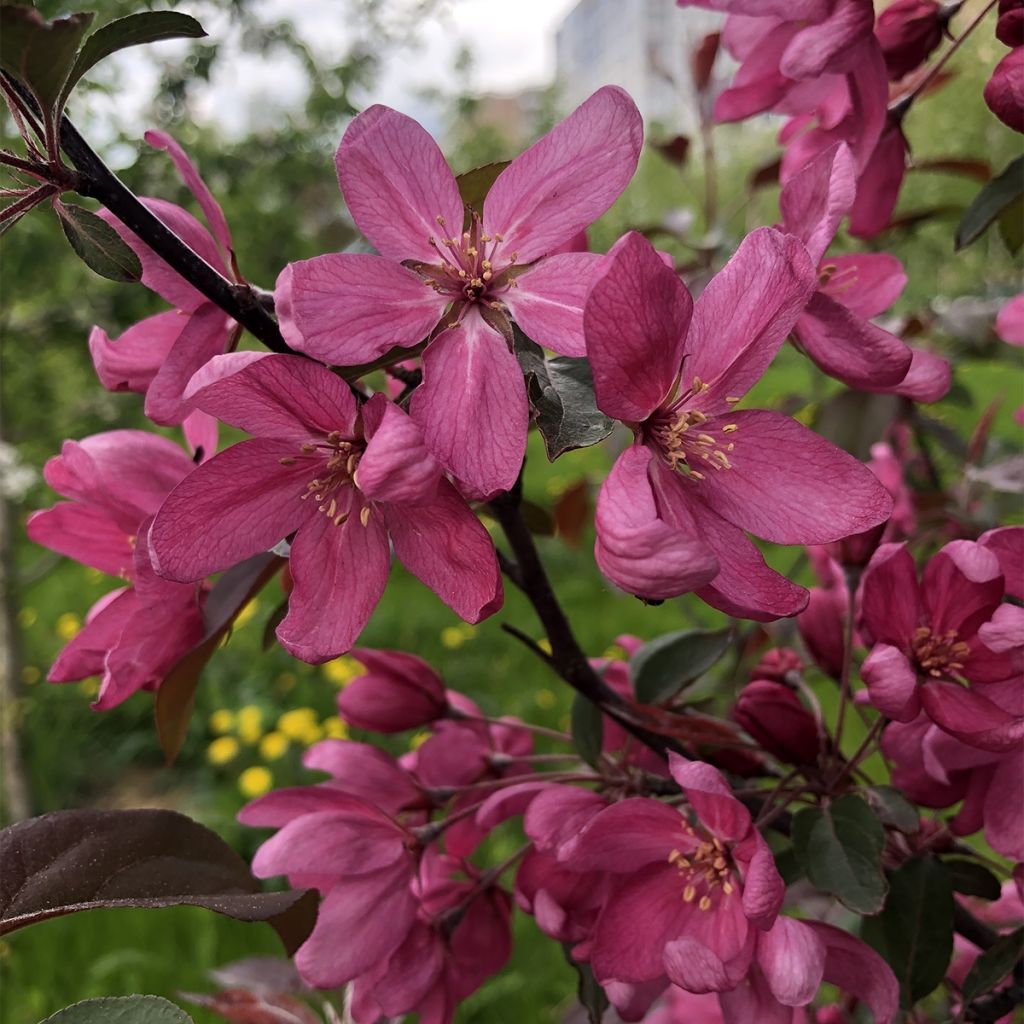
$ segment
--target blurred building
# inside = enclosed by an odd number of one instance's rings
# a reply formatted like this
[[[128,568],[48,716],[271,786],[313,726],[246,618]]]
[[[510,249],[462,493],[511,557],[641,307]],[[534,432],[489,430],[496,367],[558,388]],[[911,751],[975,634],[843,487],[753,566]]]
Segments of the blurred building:
[[[697,103],[689,67],[690,55],[705,35],[720,29],[722,15],[693,8],[680,9],[670,0],[580,0],[564,20],[556,35],[556,57],[561,106],[569,111],[604,84],[620,85],[631,94],[648,124],[659,124],[673,133],[693,134],[698,126]]]

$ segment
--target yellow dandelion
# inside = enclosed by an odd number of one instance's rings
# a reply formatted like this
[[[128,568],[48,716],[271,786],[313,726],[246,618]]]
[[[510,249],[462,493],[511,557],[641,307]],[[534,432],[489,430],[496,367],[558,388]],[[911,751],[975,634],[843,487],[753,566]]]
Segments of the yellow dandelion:
[[[95,677],[91,677],[79,682],[78,687],[79,691],[89,698],[95,698],[99,691],[100,681]]]
[[[248,705],[238,710],[236,718],[236,731],[239,738],[245,743],[251,745],[255,744],[261,736],[263,731],[263,712],[258,706]]]
[[[545,489],[548,495],[553,498],[560,497],[564,492],[568,486],[568,482],[565,477],[554,475],[546,482]]]
[[[277,676],[276,683],[278,690],[282,693],[288,693],[295,685],[297,681],[295,674],[290,671],[284,671]]]
[[[22,681],[27,685],[32,685],[37,683],[41,677],[41,671],[35,666],[31,665],[23,666],[22,673]]]
[[[460,630],[456,627],[446,627],[441,632],[440,637],[442,644],[445,648],[453,650],[462,646],[465,642],[466,638]]]
[[[352,657],[344,656],[327,662],[321,666],[322,672],[329,681],[339,687],[343,687],[357,678],[365,674],[366,670],[364,666]]]
[[[238,756],[240,749],[240,745],[234,737],[228,736],[220,736],[209,744],[206,753],[207,760],[213,765],[223,765],[228,763]]]
[[[235,715],[230,709],[217,709],[209,717],[208,724],[210,731],[218,735],[230,733],[235,728]]]
[[[273,776],[270,770],[263,766],[252,766],[241,773],[238,778],[238,789],[244,797],[251,799],[262,795],[270,790],[273,784]]]
[[[626,660],[628,656],[624,648],[617,644],[612,644],[603,652],[602,657],[608,660]]]
[[[349,731],[348,724],[338,717],[332,717],[324,720],[321,724],[324,736],[334,739],[349,739]]]
[[[316,711],[310,707],[298,707],[284,713],[278,718],[276,728],[288,738],[297,741],[304,741],[305,737],[309,735],[311,729],[318,729],[318,717]]]
[[[67,612],[60,615],[56,623],[56,631],[59,637],[65,641],[69,641],[75,637],[80,630],[82,624],[80,618],[72,612]]]
[[[233,624],[233,628],[238,629],[246,625],[256,614],[260,606],[258,599],[254,598],[245,605],[238,614]]]
[[[424,744],[429,739],[431,734],[425,730],[417,731],[410,739],[409,744],[410,750],[416,750]]]
[[[17,615],[17,622],[20,627],[26,629],[31,628],[38,620],[38,613],[34,608],[26,607],[20,610]]]
[[[556,698],[554,693],[549,689],[541,689],[535,693],[535,701],[538,706],[543,709],[550,709],[554,707],[556,703]]]
[[[260,741],[259,746],[260,756],[267,761],[277,760],[285,754],[290,744],[289,738],[278,730],[266,734]]]

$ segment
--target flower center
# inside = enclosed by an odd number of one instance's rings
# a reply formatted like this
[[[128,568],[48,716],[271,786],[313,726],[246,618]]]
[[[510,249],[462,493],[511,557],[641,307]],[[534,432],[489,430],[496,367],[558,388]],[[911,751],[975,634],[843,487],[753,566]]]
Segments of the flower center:
[[[729,854],[723,843],[715,836],[701,842],[693,852],[684,855],[677,849],[672,849],[667,859],[676,869],[683,884],[682,898],[687,904],[696,901],[700,911],[709,911],[719,891],[726,896],[732,894],[735,888]],[[693,836],[693,829],[685,824],[682,830],[689,836]]]
[[[935,678],[945,675],[953,675],[963,670],[964,660],[970,653],[970,646],[965,642],[957,640],[957,630],[950,630],[943,634],[936,634],[930,627],[922,626],[916,629],[912,641],[912,646],[915,659],[921,672]]]
[[[347,520],[352,510],[353,500],[357,486],[355,475],[365,446],[361,441],[343,437],[340,431],[333,431],[320,442],[305,442],[299,446],[300,454],[305,457],[317,455],[317,475],[307,483],[300,500],[312,500],[317,503],[318,511],[331,519],[335,526],[340,526]],[[370,510],[369,505],[364,505],[358,514],[364,527],[369,519]],[[286,457],[279,460],[282,465],[292,465],[298,460],[293,457]]]
[[[731,423],[718,427],[707,427],[708,417],[701,411],[694,409],[669,409],[666,414],[655,418],[649,432],[650,438],[658,448],[667,464],[674,470],[685,470],[689,475],[699,480],[705,478],[702,470],[709,467],[717,471],[732,469],[729,453],[735,448],[735,443],[727,436],[739,429],[736,423]]]
[[[416,264],[414,268],[434,290],[463,302],[483,302],[516,285],[510,272],[519,257],[516,252],[497,258],[499,248],[504,239],[501,234],[488,235],[484,232],[480,215],[472,210],[470,228],[457,236],[436,238],[432,236],[427,241],[440,258],[438,264]],[[436,216],[437,222],[443,231],[446,227],[445,217]],[[498,305],[492,300],[489,305]]]

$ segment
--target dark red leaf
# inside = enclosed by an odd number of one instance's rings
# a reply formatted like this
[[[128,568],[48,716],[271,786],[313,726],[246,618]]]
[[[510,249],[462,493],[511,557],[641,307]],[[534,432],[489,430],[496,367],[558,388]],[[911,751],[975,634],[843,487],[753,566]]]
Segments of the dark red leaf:
[[[234,1024],[322,1024],[321,1019],[308,1006],[296,999],[284,994],[257,993],[236,987],[212,994],[179,993],[181,997],[196,1005],[204,1007]]]
[[[719,49],[720,33],[716,32],[704,36],[691,55],[691,72],[698,94],[706,91],[710,82],[714,63]]]

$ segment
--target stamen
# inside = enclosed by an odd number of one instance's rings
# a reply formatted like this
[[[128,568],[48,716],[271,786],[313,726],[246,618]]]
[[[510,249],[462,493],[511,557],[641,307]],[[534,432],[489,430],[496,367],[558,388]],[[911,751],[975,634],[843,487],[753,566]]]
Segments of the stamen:
[[[367,527],[370,517],[370,510],[369,506],[365,506],[361,509],[359,517],[362,527]]]

